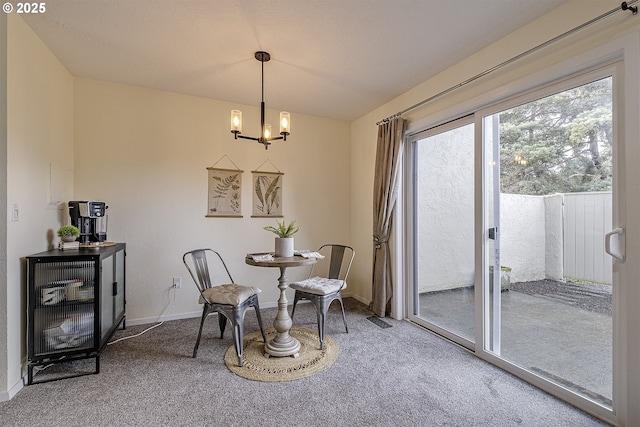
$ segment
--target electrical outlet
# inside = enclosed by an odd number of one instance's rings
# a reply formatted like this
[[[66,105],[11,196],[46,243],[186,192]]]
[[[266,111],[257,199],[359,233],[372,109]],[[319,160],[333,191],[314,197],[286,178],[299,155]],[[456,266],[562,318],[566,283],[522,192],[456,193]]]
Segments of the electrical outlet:
[[[182,282],[181,277],[174,277],[173,280],[173,288],[178,289],[182,288]]]

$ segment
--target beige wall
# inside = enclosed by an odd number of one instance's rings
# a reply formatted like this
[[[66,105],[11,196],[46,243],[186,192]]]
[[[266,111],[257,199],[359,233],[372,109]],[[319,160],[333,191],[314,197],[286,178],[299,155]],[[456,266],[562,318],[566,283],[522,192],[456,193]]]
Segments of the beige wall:
[[[37,252],[47,250],[54,241],[54,233],[62,222],[63,211],[58,209],[53,199],[71,198],[73,191],[72,173],[73,167],[73,78],[69,73],[23,21],[15,15],[8,15],[7,130],[7,204],[11,207],[14,203],[19,205],[19,221],[12,222],[10,214],[7,223],[7,260],[6,303],[7,323],[0,330],[6,334],[7,352],[7,363],[6,376],[0,385],[0,393],[6,391],[10,395],[20,386],[26,359],[25,281],[22,257]]]
[[[287,221],[295,218],[301,229],[294,237],[297,249],[311,249],[329,241],[350,244],[350,178],[349,125],[345,122],[318,118],[292,113],[292,134],[286,142],[276,140],[267,151],[257,142],[234,139],[228,128],[229,112],[234,107],[242,108],[244,115],[244,134],[256,136],[259,123],[258,106],[244,106],[84,79],[75,79],[75,151],[74,198],[81,200],[90,199],[107,201],[109,218],[108,239],[127,243],[127,321],[150,322],[163,315],[171,317],[198,315],[197,293],[181,260],[183,253],[194,248],[209,247],[220,250],[237,282],[254,284],[262,288],[260,303],[264,306],[275,306],[279,293],[276,286],[279,271],[248,266],[243,262],[246,253],[273,249],[275,235],[261,229],[267,225],[275,225],[276,218],[251,218],[252,171],[268,160],[261,170],[274,170],[269,161],[283,173],[283,211]],[[242,218],[205,218],[207,206],[207,168],[217,163],[226,154],[242,171]],[[181,290],[171,291],[172,277],[183,277],[184,286]],[[287,276],[297,279],[305,274],[304,269],[290,269]],[[267,122],[277,123],[278,111],[267,111]],[[233,169],[234,164],[225,158],[216,166]]]

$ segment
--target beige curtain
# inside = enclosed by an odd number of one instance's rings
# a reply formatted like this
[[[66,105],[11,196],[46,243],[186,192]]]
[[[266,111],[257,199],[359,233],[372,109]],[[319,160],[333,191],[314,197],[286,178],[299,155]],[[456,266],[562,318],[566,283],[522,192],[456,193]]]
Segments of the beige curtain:
[[[398,117],[380,125],[378,130],[376,160],[375,165],[373,215],[373,273],[371,310],[380,317],[384,317],[390,313],[390,301],[393,295],[392,278],[390,264],[390,254],[388,242],[391,226],[392,213],[397,197],[399,161],[406,122],[403,118]]]

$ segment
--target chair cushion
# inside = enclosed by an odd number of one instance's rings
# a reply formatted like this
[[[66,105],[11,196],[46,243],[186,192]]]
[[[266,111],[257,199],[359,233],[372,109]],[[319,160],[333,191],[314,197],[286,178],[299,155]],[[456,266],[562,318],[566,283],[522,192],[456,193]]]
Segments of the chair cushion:
[[[337,292],[345,288],[347,283],[343,280],[323,278],[321,277],[314,277],[302,281],[291,283],[290,288],[318,295],[326,295]]]
[[[228,304],[236,306],[242,303],[253,295],[261,292],[261,289],[254,287],[235,284],[223,284],[208,289],[203,292],[204,297],[212,303],[224,304]],[[202,295],[201,295],[199,299],[200,304],[206,303]]]

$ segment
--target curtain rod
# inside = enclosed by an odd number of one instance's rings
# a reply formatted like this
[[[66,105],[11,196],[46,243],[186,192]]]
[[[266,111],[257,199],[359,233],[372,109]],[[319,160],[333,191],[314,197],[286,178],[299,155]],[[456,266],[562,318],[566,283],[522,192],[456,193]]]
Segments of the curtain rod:
[[[378,126],[400,116],[405,113],[411,111],[455,90],[491,73],[524,57],[547,46],[556,42],[597,22],[621,10],[630,10],[634,16],[638,13],[638,8],[631,6],[640,0],[633,0],[628,2],[622,2],[621,6],[611,10],[555,37],[509,59],[482,72],[468,79],[415,104],[393,115],[381,120],[376,123]]]

